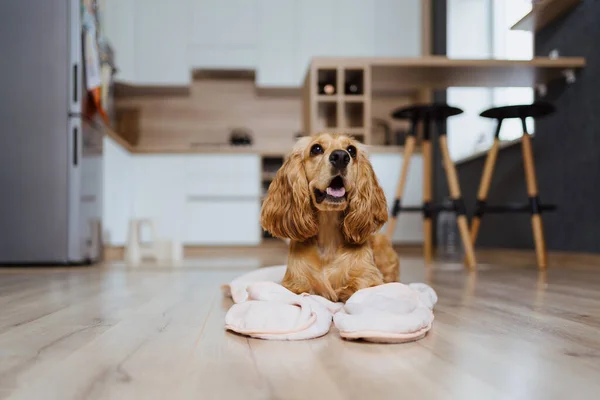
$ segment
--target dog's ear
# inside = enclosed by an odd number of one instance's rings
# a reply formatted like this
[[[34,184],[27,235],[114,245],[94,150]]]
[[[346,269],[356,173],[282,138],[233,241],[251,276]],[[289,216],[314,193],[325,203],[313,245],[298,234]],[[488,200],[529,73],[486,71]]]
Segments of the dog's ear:
[[[349,203],[343,223],[343,232],[346,239],[349,243],[361,244],[365,242],[371,235],[379,230],[388,220],[387,204],[384,193],[378,182],[370,162],[362,150],[358,154],[357,158],[358,166],[358,173],[351,193],[348,193],[349,197]]]
[[[261,210],[261,224],[263,228],[274,236],[280,238],[288,238],[295,241],[303,241],[316,235],[318,231],[316,212],[312,203],[307,178],[302,164],[303,142],[299,142],[278,172],[270,185]]]

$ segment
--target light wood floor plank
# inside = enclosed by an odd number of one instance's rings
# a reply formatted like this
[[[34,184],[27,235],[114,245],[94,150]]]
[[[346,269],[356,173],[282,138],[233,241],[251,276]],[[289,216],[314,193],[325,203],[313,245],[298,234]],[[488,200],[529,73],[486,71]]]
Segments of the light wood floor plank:
[[[220,285],[257,266],[254,260],[233,262],[229,253],[214,265],[218,253],[212,252],[196,263],[190,260],[181,268],[145,266],[133,268],[118,264],[86,268],[0,269],[0,399],[329,399],[534,399],[596,398],[600,390],[600,274],[592,256],[551,256],[555,263],[545,274],[537,271],[534,258],[505,251],[481,255],[486,262],[475,274],[466,272],[460,263],[437,263],[426,269],[420,258],[402,257],[402,281],[428,283],[436,289],[439,298],[432,332],[419,342],[396,345],[380,345],[342,340],[335,329],[320,339],[295,342],[275,342],[249,339],[223,330],[223,321],[231,301],[222,297]],[[285,253],[264,256],[276,264],[285,262]]]

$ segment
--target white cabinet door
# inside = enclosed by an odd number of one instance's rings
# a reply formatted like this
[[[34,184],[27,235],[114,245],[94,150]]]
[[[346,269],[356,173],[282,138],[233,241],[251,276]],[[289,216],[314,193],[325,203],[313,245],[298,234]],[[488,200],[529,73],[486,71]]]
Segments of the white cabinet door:
[[[301,85],[311,59],[318,56],[325,56],[342,55],[336,53],[335,32],[336,26],[337,0],[299,0],[297,16],[298,29],[296,62],[299,69],[297,73],[296,85]]]
[[[389,210],[393,204],[394,198],[402,164],[403,156],[399,154],[372,154],[370,157],[372,165],[381,186],[384,191],[388,205]],[[423,243],[423,230],[422,213],[410,213],[401,213],[393,237],[393,243]],[[423,177],[422,156],[418,154],[412,156],[409,168],[409,172],[404,193],[402,200],[402,205],[407,206],[422,206],[422,187]]]
[[[136,83],[141,84],[170,85],[188,85],[191,78],[187,60],[187,34],[186,25],[188,4],[187,0],[146,0],[137,2],[135,25],[135,59]]]
[[[194,155],[186,156],[184,168],[184,185],[185,203],[183,221],[184,236],[183,240],[186,245],[258,245],[261,239],[260,216],[261,160],[258,154],[221,154],[219,155]]]
[[[185,195],[196,199],[204,197],[217,198],[260,198],[261,162],[259,155],[255,154],[221,154],[219,155],[190,155],[185,158]]]
[[[114,51],[117,70],[116,79],[120,81],[131,82],[136,82],[136,65],[135,61],[136,37],[135,25],[136,13],[136,0],[105,0],[103,20],[103,28],[106,36]]]
[[[374,18],[373,55],[380,57],[417,57],[421,55],[421,43],[422,9],[421,0],[374,0]]]
[[[184,188],[184,155],[134,155],[133,160],[133,176],[134,191],[133,212],[134,218],[148,218],[156,220],[158,235],[168,239],[182,240],[182,236],[185,201]],[[142,239],[147,239],[147,236],[143,235]]]
[[[257,48],[257,26],[258,0],[195,0],[190,2],[190,22],[187,40],[188,44],[188,58],[191,68],[244,68],[255,69],[257,62],[256,58]]]
[[[376,27],[374,23],[374,7],[372,1],[356,0],[336,0],[335,14],[334,45],[334,56],[353,57],[373,56],[374,31]]]
[[[103,187],[102,194],[103,198],[102,202],[103,212],[103,238],[106,245],[115,246],[123,246],[126,241],[128,224],[133,212],[134,173],[133,162],[131,154],[109,137],[105,136],[103,140]]]
[[[297,65],[295,36],[297,25],[296,13],[299,0],[282,1],[278,0],[258,0],[258,40],[257,63],[257,85],[261,87],[289,87],[298,85],[298,76],[301,72]]]
[[[187,201],[185,207],[184,235],[183,240],[186,245],[258,245],[261,240],[260,215],[260,199],[250,200],[235,200],[237,199]]]

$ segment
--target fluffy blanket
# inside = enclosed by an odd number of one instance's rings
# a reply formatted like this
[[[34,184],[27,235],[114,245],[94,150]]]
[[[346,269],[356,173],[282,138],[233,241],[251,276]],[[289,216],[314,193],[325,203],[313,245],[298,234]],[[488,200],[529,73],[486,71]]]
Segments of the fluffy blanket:
[[[232,298],[235,303],[226,314],[225,329],[255,338],[275,340],[302,340],[320,337],[328,333],[333,322],[341,337],[351,340],[361,340],[384,343],[402,343],[422,339],[431,328],[434,319],[433,308],[437,301],[437,296],[434,290],[426,284],[414,283],[406,285],[401,283],[391,283],[358,291],[345,303],[334,303],[320,296],[307,294],[297,295],[280,286],[287,266],[276,266],[261,269],[242,275],[223,287],[224,294]]]

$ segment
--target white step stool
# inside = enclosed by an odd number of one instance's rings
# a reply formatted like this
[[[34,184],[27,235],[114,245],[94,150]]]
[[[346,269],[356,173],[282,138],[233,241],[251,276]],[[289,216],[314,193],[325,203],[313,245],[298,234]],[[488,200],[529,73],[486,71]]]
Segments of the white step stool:
[[[174,264],[178,264],[182,261],[183,255],[183,250],[181,245],[178,241],[159,238],[157,232],[155,221],[150,219],[136,219],[130,221],[127,241],[125,249],[125,261],[129,264],[140,264],[143,259],[151,259],[160,262],[168,262]],[[141,243],[141,228],[145,225],[149,226],[151,234],[151,242],[147,244]]]

